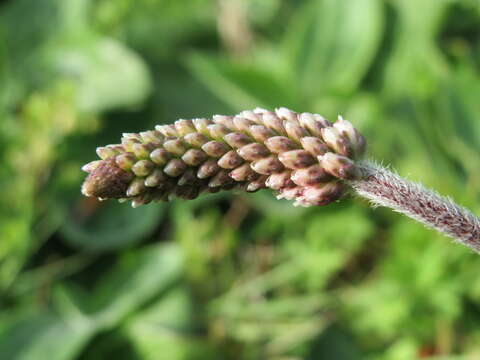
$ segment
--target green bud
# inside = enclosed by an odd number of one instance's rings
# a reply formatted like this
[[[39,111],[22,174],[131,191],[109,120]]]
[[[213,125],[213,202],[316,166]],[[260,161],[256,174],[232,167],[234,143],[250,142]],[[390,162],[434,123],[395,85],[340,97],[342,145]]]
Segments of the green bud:
[[[82,171],[89,173],[90,173],[96,169],[102,162],[101,160],[96,160],[98,161],[92,161],[81,167]]]
[[[145,159],[149,158],[149,157],[151,150],[150,146],[148,144],[134,143],[133,146],[132,150],[136,157],[140,159]]]
[[[160,185],[165,181],[166,181],[166,175],[159,169],[155,169],[145,180],[145,186],[150,187],[156,187]]]
[[[96,150],[97,155],[103,160],[105,160],[113,157],[117,154],[116,153],[112,148],[108,147],[98,147]]]
[[[197,132],[201,133],[202,134],[207,135],[209,134],[208,127],[211,123],[212,125],[211,121],[208,120],[203,118],[198,118],[192,120],[194,126]]]
[[[178,136],[184,136],[190,133],[192,133],[196,132],[196,130],[191,120],[187,120],[181,119],[182,120],[177,120],[174,125],[177,132]]]
[[[168,140],[163,143],[163,148],[173,155],[180,156],[184,154],[187,150],[188,148],[184,141],[181,139],[171,139],[173,140]]]
[[[137,176],[142,177],[149,175],[152,170],[154,169],[155,165],[154,163],[148,160],[140,160],[135,163],[132,168],[133,173]]]
[[[198,148],[199,148],[209,141],[209,139],[204,135],[200,133],[196,132],[194,133],[190,133],[184,136],[183,139],[186,143],[193,147]]]
[[[140,134],[141,138],[144,143],[152,143],[156,145],[157,146],[161,146],[162,143],[164,139],[163,135],[159,132],[155,130],[150,131],[140,132]]]
[[[143,179],[139,178],[136,178],[131,182],[126,191],[126,193],[127,197],[131,197],[139,195],[146,191],[146,187]]]
[[[150,159],[156,164],[162,166],[164,165],[170,160],[171,156],[168,151],[162,148],[157,148],[150,153]]]
[[[164,136],[168,138],[171,137],[178,137],[179,135],[177,132],[175,125],[170,124],[168,125],[158,125],[154,128],[158,131]]]

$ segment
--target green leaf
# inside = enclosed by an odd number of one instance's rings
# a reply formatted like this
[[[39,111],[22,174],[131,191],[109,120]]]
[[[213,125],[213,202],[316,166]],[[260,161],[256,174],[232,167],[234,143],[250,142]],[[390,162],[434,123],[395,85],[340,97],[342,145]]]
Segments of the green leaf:
[[[357,88],[374,60],[381,37],[383,17],[382,10],[382,3],[378,0],[360,0],[356,1],[342,0],[310,0],[298,14],[295,20],[289,27],[284,46],[285,55],[289,60],[292,71],[291,80],[307,97],[311,97],[330,92],[351,93]]]
[[[131,253],[127,253],[121,260],[118,265],[113,268],[109,275],[103,278],[96,288],[91,306],[94,311],[95,319],[107,328],[115,326],[118,322],[164,290],[180,277],[183,265],[182,256],[177,244],[160,244],[162,245],[149,246]]]
[[[110,38],[95,36],[90,36],[80,41],[68,42],[63,46],[56,45],[54,49],[48,49],[48,56],[53,57],[52,62],[55,73],[77,84],[77,104],[80,110],[91,112],[99,112],[119,107],[127,107],[138,106],[150,92],[150,81],[148,69],[142,59],[119,42]]]
[[[46,313],[30,317],[12,327],[7,333],[0,337],[0,352],[4,359],[27,360],[36,360],[40,359],[61,360],[75,359],[77,354],[88,341],[91,336],[91,329],[88,325],[80,323],[72,323],[55,315]]]
[[[254,65],[245,65],[226,61],[226,60],[196,53],[188,57],[187,64],[194,75],[207,86],[212,93],[237,110],[253,108],[260,106],[271,108],[283,106],[292,106],[294,102],[294,96],[275,75],[266,70],[258,68]]]
[[[161,221],[163,216],[164,208],[161,204],[154,204],[134,209],[128,204],[120,204],[113,201],[103,203],[91,213],[83,214],[79,213],[80,209],[73,211],[67,216],[61,229],[60,230],[67,242],[71,244],[86,250],[97,251],[112,250],[124,247],[138,242],[152,233]],[[82,204],[87,207],[86,199]]]

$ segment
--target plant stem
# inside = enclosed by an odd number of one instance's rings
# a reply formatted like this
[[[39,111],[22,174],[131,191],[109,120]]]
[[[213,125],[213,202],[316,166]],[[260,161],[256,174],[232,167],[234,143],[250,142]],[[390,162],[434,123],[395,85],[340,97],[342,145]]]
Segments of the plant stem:
[[[361,175],[359,179],[350,181],[350,184],[357,194],[371,201],[374,206],[381,206],[388,207],[407,216],[454,239],[458,242],[480,253],[480,219],[468,210],[454,203],[451,199],[444,197],[420,184],[405,179],[390,170],[371,162],[364,161],[358,164]]]

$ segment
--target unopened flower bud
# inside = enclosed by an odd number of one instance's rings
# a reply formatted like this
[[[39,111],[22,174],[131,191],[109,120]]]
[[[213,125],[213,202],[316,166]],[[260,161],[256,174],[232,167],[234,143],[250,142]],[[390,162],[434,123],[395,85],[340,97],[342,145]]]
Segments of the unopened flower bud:
[[[253,138],[258,142],[262,143],[266,141],[269,138],[276,135],[272,130],[263,125],[255,125],[250,128],[250,133]]]
[[[275,131],[277,134],[282,135],[286,135],[286,133],[285,129],[283,125],[283,120],[278,117],[275,113],[271,112],[266,112],[268,113],[264,113],[262,117],[263,119],[264,124],[269,128]]]
[[[196,132],[192,133],[190,133],[184,136],[183,138],[186,143],[193,147],[198,148],[199,148],[209,141],[209,139],[203,134]]]
[[[178,136],[184,136],[190,133],[192,133],[196,131],[192,121],[190,120],[180,119],[182,120],[177,120],[174,124],[176,131],[177,129]]]
[[[339,199],[343,195],[345,186],[343,184],[336,182],[331,182],[329,183],[316,185],[303,188],[302,194],[296,198],[294,205],[301,206],[321,206],[329,204]]]
[[[333,125],[339,132],[343,136],[348,139],[350,144],[353,149],[353,154],[356,158],[362,156],[365,150],[366,146],[366,141],[364,137],[356,130],[350,122],[346,120],[341,116],[339,116],[337,121]]]
[[[197,149],[189,149],[181,158],[187,165],[192,166],[197,166],[201,164],[206,160],[207,160],[208,156],[204,151]]]
[[[300,125],[310,132],[310,134],[317,137],[321,136],[321,129],[326,127],[329,126],[329,122],[322,117],[320,116],[315,116],[314,114],[306,113],[302,113],[299,117],[299,121]]]
[[[163,142],[164,138],[162,134],[155,130],[151,130],[153,131],[148,131],[142,132],[139,134],[141,138],[144,143],[152,143],[156,145],[156,146],[160,146]]]
[[[198,119],[193,119],[192,121],[197,132],[206,135],[208,134],[208,127],[211,123],[210,121],[204,118],[196,118]]]
[[[305,168],[298,169],[292,172],[291,176],[291,180],[297,185],[302,186],[309,186],[330,181],[332,178],[330,174],[326,172],[324,168],[320,164],[316,164],[309,167]]]
[[[225,170],[220,170],[216,175],[212,177],[208,184],[209,187],[220,187],[229,184],[233,182],[233,179],[229,176],[227,171]]]
[[[177,132],[175,125],[171,124],[167,124],[169,125],[158,125],[154,128],[158,131],[164,136],[168,138],[169,137],[178,137],[179,135]]]
[[[315,160],[311,154],[305,150],[294,150],[286,152],[280,154],[279,159],[284,166],[291,169],[298,169],[302,168],[307,167],[315,163]]]
[[[290,170],[286,170],[282,172],[270,175],[267,180],[266,182],[266,186],[274,190],[279,190],[288,187],[294,186],[291,175],[291,171]]]
[[[92,161],[81,167],[82,171],[89,173],[90,173],[96,169],[102,162],[101,160],[96,160],[98,161]]]
[[[89,163],[82,168],[89,173],[82,187],[82,192],[88,196],[94,196],[101,199],[112,198],[131,200],[133,205],[137,206],[154,201],[167,201],[175,196],[188,199],[196,197],[201,192],[213,193],[221,190],[240,189],[251,192],[267,187],[276,191],[280,197],[296,200],[299,205],[313,205],[326,204],[336,197],[345,180],[357,176],[357,168],[350,155],[363,153],[364,139],[349,123],[341,118],[334,126],[319,115],[306,113],[298,114],[285,108],[279,108],[274,112],[258,108],[252,111],[246,111],[236,116],[217,115],[212,119],[177,120],[173,125],[158,125],[156,130],[124,134],[120,143],[99,148],[98,154],[102,160]]]
[[[243,158],[239,156],[235,150],[231,150],[221,157],[218,161],[218,165],[223,168],[226,169],[233,169],[239,166],[244,162]]]
[[[265,184],[266,177],[264,176],[265,177],[260,177],[259,179],[249,182],[245,190],[248,192],[255,192],[266,187]]]
[[[353,161],[347,157],[330,152],[318,157],[320,164],[325,170],[325,171],[334,176],[341,179],[353,179],[358,176],[358,171]]]
[[[217,163],[218,162],[214,159],[210,159],[212,160],[208,160],[201,165],[198,170],[197,175],[199,179],[205,179],[214,176],[221,169]]]
[[[252,141],[250,137],[246,135],[241,133],[234,132],[224,136],[224,141],[231,147],[237,149],[248,144],[252,142]]]
[[[212,119],[215,124],[219,124],[224,126],[227,128],[232,130],[236,128],[235,127],[233,120],[233,117],[229,116],[221,115],[214,115],[212,118]]]
[[[173,140],[168,140],[163,143],[163,148],[169,152],[175,155],[180,156],[186,152],[188,148],[184,141],[181,139],[171,139]]]
[[[156,164],[161,166],[164,165],[170,160],[171,156],[168,151],[162,148],[157,148],[150,153],[150,159]]]
[[[265,141],[265,144],[270,151],[277,154],[296,149],[298,148],[297,144],[292,140],[287,137],[283,136],[275,136],[270,138]]]
[[[287,108],[284,107],[280,107],[275,110],[275,112],[279,118],[284,119],[282,120],[287,120],[296,122],[298,120],[297,118],[297,114],[291,110]]]
[[[257,124],[253,121],[248,119],[240,116],[236,116],[233,120],[234,125],[237,130],[244,133],[249,134],[251,125],[252,126]]]
[[[284,125],[288,136],[289,137],[293,140],[297,142],[297,143],[300,142],[300,139],[309,135],[305,128],[304,128],[296,121],[286,121]]]
[[[226,144],[222,142],[218,141],[210,141],[202,146],[202,150],[209,156],[215,158],[219,158],[224,155],[224,154],[230,150],[230,147]]]
[[[281,162],[280,162],[276,156],[271,156],[255,161],[251,163],[251,166],[253,170],[260,174],[266,175],[270,175],[281,171],[285,168],[284,167]]]
[[[230,133],[231,132],[226,126],[219,124],[212,124],[207,127],[211,137],[215,139],[220,141],[223,140],[224,136]]]
[[[348,138],[344,136],[339,132],[337,128],[332,127],[322,129],[322,135],[323,139],[330,149],[334,150],[337,153],[349,157],[353,156],[353,146]]]
[[[179,179],[177,183],[179,186],[190,185],[194,185],[198,183],[199,181],[194,168],[188,168],[182,175]]]
[[[229,176],[237,182],[250,181],[254,180],[258,175],[251,167],[249,163],[246,163],[236,168],[229,173]]]
[[[253,143],[246,145],[237,150],[238,153],[244,160],[249,161],[255,161],[264,158],[270,154],[269,150],[263,145],[259,143]]]
[[[149,156],[151,149],[149,145],[140,143],[134,143],[132,149],[133,152],[136,157],[142,159],[147,159]]]
[[[140,160],[135,163],[132,168],[133,173],[137,176],[141,177],[149,175],[149,174],[154,168],[154,163],[148,160]]]
[[[300,140],[302,147],[312,155],[316,157],[317,156],[322,155],[329,151],[329,149],[327,145],[320,139],[316,137],[312,137],[308,136],[309,137],[304,137]]]
[[[165,175],[162,170],[159,169],[155,169],[145,180],[145,186],[150,187],[156,187],[160,185],[163,182],[167,180]]]
[[[116,154],[116,152],[112,149],[108,147],[98,147],[96,150],[97,155],[103,160],[105,160],[114,157]]]
[[[126,191],[126,196],[131,197],[139,195],[145,191],[146,187],[144,183],[144,179],[136,178],[131,182]]]
[[[178,159],[171,159],[167,164],[164,169],[164,173],[172,177],[177,177],[181,175],[185,171],[187,167],[185,163],[182,161]]]

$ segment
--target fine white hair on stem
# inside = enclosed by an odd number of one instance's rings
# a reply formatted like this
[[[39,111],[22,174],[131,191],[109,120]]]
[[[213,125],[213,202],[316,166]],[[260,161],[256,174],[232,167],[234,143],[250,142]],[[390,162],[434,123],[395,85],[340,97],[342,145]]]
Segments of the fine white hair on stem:
[[[374,206],[384,206],[406,215],[452,238],[458,242],[480,253],[480,219],[467,209],[456,204],[449,198],[440,195],[436,192],[426,188],[422,185],[405,179],[388,169],[372,162],[365,161],[358,164],[361,175],[357,180],[350,181],[351,186],[357,194],[371,201]]]

